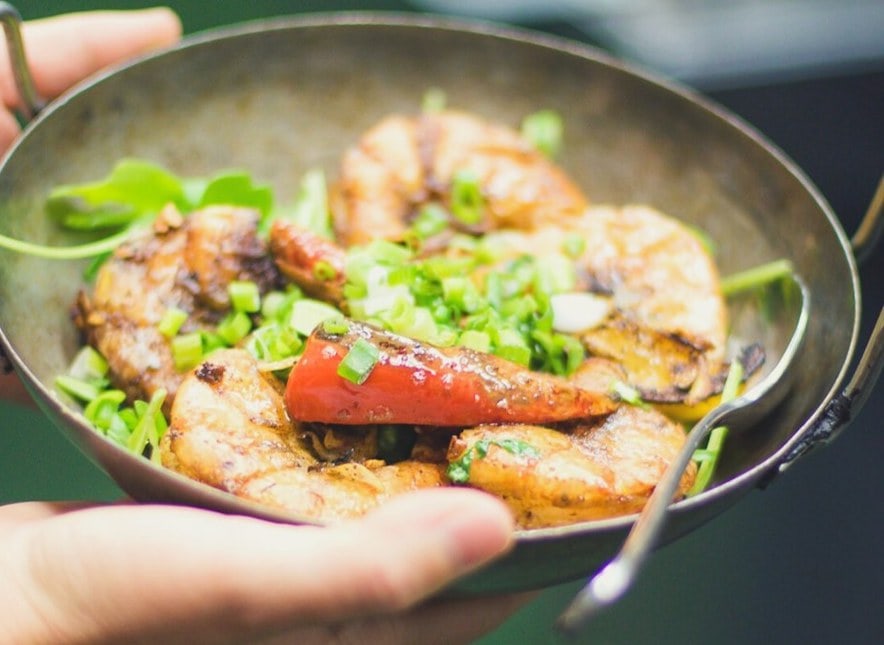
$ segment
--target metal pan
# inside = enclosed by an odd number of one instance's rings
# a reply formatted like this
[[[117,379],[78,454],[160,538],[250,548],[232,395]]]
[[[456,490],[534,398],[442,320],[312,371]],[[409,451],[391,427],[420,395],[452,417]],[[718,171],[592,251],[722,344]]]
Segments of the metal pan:
[[[102,177],[119,157],[136,156],[152,159],[184,175],[210,174],[222,168],[242,167],[275,186],[281,201],[291,199],[300,174],[317,166],[334,175],[340,153],[362,130],[389,112],[415,112],[427,87],[443,88],[450,104],[513,124],[526,114],[546,106],[562,113],[567,128],[563,163],[595,202],[645,202],[698,226],[719,243],[719,263],[724,274],[785,256],[793,262],[811,292],[812,313],[792,392],[776,410],[753,429],[730,436],[716,486],[702,495],[676,504],[664,542],[675,539],[721,513],[751,489],[775,476],[808,448],[842,428],[874,382],[881,363],[879,332],[871,345],[878,353],[845,390],[843,384],[857,344],[860,306],[858,276],[852,247],[824,198],[793,163],[737,118],[690,92],[626,66],[590,47],[518,30],[425,17],[359,14],[337,14],[257,23],[209,33],[94,78],[44,108],[0,165],[0,233],[50,245],[84,241],[54,229],[42,212],[44,198],[52,186]],[[73,405],[55,392],[52,382],[71,360],[79,340],[67,313],[80,285],[81,264],[41,260],[0,251],[0,349],[59,428],[135,499],[181,503],[287,521],[299,521],[194,482],[126,452],[91,430]],[[519,532],[514,552],[456,586],[454,593],[481,593],[536,588],[584,576],[615,552],[634,518],[626,517],[559,528]],[[764,343],[773,358],[783,349],[792,329],[780,322],[761,324],[762,317],[744,307],[735,312],[735,332]]]

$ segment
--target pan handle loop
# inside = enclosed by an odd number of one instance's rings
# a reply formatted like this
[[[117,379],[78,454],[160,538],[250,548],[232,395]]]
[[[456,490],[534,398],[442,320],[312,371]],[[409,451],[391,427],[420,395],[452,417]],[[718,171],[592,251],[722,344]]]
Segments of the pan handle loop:
[[[858,263],[862,263],[866,258],[870,257],[884,229],[884,191],[884,175],[882,175],[869,207],[862,220],[858,229],[851,239],[851,244],[854,255]]]
[[[803,435],[779,464],[759,485],[763,488],[779,473],[783,472],[800,457],[819,444],[826,444],[835,439],[858,413],[874,388],[884,367],[884,307],[879,312],[878,319],[852,377],[845,389],[830,400],[823,412]],[[870,256],[884,229],[884,176],[882,176],[868,209],[850,242],[858,263]]]
[[[20,99],[21,104],[18,109],[19,117],[26,122],[32,120],[45,106],[45,102],[37,93],[27,61],[21,31],[22,19],[17,9],[7,2],[0,2],[0,16],[5,34],[10,64]]]
[[[820,443],[828,443],[835,439],[856,415],[869,397],[876,384],[884,366],[884,308],[882,308],[863,354],[847,387],[829,402],[822,414],[800,440],[795,445],[779,465],[775,472],[782,473],[796,460]]]

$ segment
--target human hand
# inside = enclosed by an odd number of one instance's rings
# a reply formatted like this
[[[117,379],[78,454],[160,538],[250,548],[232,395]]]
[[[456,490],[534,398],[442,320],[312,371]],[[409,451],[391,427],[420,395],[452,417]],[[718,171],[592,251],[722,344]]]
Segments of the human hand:
[[[54,98],[77,82],[109,65],[156,48],[172,44],[181,36],[181,25],[177,16],[168,9],[159,8],[139,11],[84,12],[25,22],[22,29],[22,36],[37,91],[43,97]],[[20,133],[20,128],[12,112],[21,104],[5,48],[0,48],[0,97],[4,109],[0,109],[0,154],[6,150]],[[24,403],[32,401],[15,374],[0,374],[0,398]]]
[[[92,507],[33,502],[0,507],[0,632],[12,642],[238,643],[281,642],[312,643],[468,643],[498,625],[526,599],[519,596],[420,602],[451,581],[505,551],[511,544],[512,520],[506,508],[490,496],[464,489],[433,489],[396,498],[365,517],[329,528],[284,525],[182,507],[121,505]]]

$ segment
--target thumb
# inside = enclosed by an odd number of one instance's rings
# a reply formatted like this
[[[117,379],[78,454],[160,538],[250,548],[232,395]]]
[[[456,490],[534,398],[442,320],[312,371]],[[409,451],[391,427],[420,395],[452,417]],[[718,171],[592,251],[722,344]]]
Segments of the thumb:
[[[23,38],[25,50],[38,92],[49,98],[56,96],[81,79],[111,64],[156,48],[172,44],[181,36],[181,25],[177,15],[167,8],[156,8],[138,11],[111,11],[79,13],[26,22],[23,27]],[[7,106],[15,105],[18,99],[10,73],[5,72],[9,65],[8,60],[3,60],[3,99]]]
[[[45,98],[53,98],[77,82],[107,66],[153,49],[172,44],[181,36],[181,25],[178,16],[167,7],[135,11],[106,11],[69,14],[26,22],[21,30],[25,51],[37,92]],[[0,98],[8,109],[21,105],[6,48],[0,49]],[[17,134],[17,126],[11,116],[4,114],[0,119],[0,149],[5,149]]]

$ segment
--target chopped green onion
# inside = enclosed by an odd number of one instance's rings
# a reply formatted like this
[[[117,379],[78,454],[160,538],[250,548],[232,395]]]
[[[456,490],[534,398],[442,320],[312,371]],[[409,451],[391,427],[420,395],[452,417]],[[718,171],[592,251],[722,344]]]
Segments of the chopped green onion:
[[[289,320],[289,324],[292,328],[303,336],[309,336],[317,326],[325,321],[332,319],[340,318],[342,315],[340,311],[334,307],[318,300],[308,299],[301,299],[293,303]]]
[[[202,348],[203,359],[206,357],[212,352],[218,349],[228,347],[229,345],[221,335],[210,331],[203,330],[199,332]]]
[[[55,383],[57,387],[69,395],[84,402],[88,402],[98,397],[101,391],[99,387],[94,384],[81,379],[66,375],[56,376]]]
[[[562,252],[572,259],[577,259],[584,253],[586,246],[586,241],[583,235],[576,233],[570,233],[565,238],[562,245]]]
[[[136,454],[142,454],[146,446],[150,444],[154,453],[158,453],[157,447],[162,433],[167,427],[161,409],[167,393],[165,389],[160,388],[153,395],[150,401],[139,414],[140,418],[128,441],[128,449]],[[137,414],[145,402],[140,402],[142,406],[136,406]]]
[[[791,262],[785,259],[780,259],[722,278],[720,282],[722,293],[727,297],[743,292],[761,287],[792,275],[794,270]]]
[[[460,335],[457,342],[458,345],[482,352],[489,352],[491,348],[491,339],[489,334],[485,332],[476,330],[465,330]]]
[[[262,325],[251,334],[246,341],[245,347],[257,360],[274,362],[288,358],[296,354],[302,348],[303,343],[297,332],[288,325],[273,321]]]
[[[427,113],[434,113],[443,111],[446,108],[447,98],[445,91],[437,87],[431,87],[426,90],[422,98],[421,107],[422,112]]]
[[[511,345],[498,346],[494,351],[494,354],[502,358],[526,367],[530,364],[531,354],[531,350],[527,346]]]
[[[439,204],[431,203],[422,207],[412,222],[411,229],[419,239],[426,239],[442,232],[448,225],[448,217],[445,210]]]
[[[172,338],[177,334],[181,327],[188,317],[188,312],[175,307],[169,307],[164,313],[157,327],[159,332],[167,338]]]
[[[87,380],[103,379],[106,375],[109,369],[107,361],[99,352],[89,345],[84,345],[75,356],[68,370],[68,375],[72,377]]]
[[[463,223],[469,225],[474,225],[481,222],[484,211],[484,199],[482,195],[478,176],[470,170],[460,170],[454,174],[451,190],[451,201],[450,206],[452,215]]]
[[[254,313],[259,312],[261,308],[259,287],[256,283],[249,281],[244,281],[234,280],[228,286],[228,293],[231,301],[231,305],[234,310],[247,313]]]
[[[321,281],[329,281],[334,280],[337,276],[337,271],[328,261],[320,260],[314,265],[313,274],[315,278]]]
[[[694,496],[704,491],[708,486],[714,473],[728,430],[727,426],[718,426],[711,431],[705,448],[698,459],[699,466],[695,480],[687,495]],[[739,360],[733,359],[721,395],[721,403],[731,402],[738,394],[740,385],[743,379],[743,366]]]
[[[178,371],[186,371],[196,366],[203,359],[203,341],[201,332],[194,332],[174,337],[171,341],[171,345],[174,364]]]
[[[563,123],[560,115],[555,111],[547,109],[530,114],[523,119],[521,126],[521,134],[530,144],[550,159],[556,157],[561,150],[563,138]]]
[[[337,373],[343,378],[355,384],[360,385],[365,382],[373,370],[379,359],[379,349],[361,337],[351,347],[338,366]]]
[[[275,318],[283,309],[288,303],[287,294],[279,291],[271,291],[266,294],[262,300],[261,315],[265,318]]]
[[[231,346],[235,346],[244,338],[248,335],[252,328],[252,322],[248,315],[241,311],[234,311],[227,315],[218,325],[216,329],[217,334],[223,339],[226,345]]]
[[[119,407],[126,399],[126,393],[120,390],[113,389],[103,391],[90,401],[84,409],[83,413],[90,422],[98,428],[106,432],[110,427],[118,413]]]
[[[611,385],[611,392],[617,396],[622,401],[631,405],[645,409],[649,407],[647,403],[642,399],[638,390],[621,380],[614,380]]]
[[[349,331],[349,325],[346,319],[342,317],[327,319],[323,322],[323,331],[328,334],[335,335],[343,335]]]

